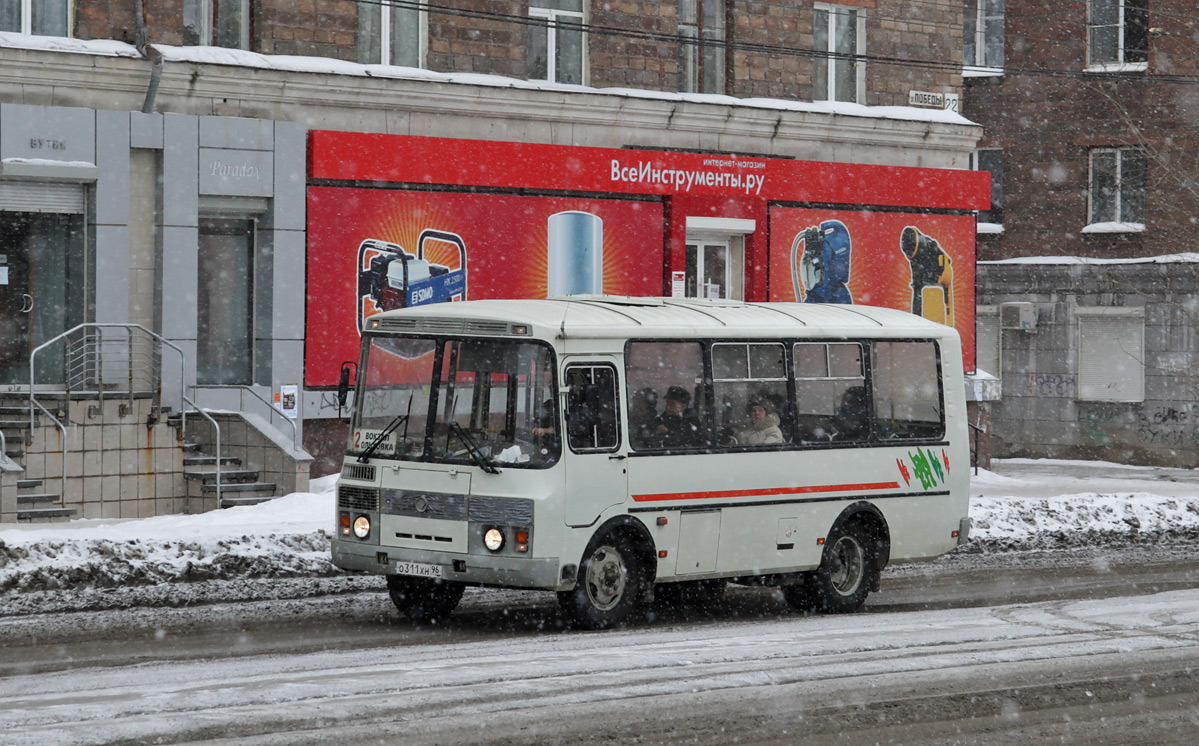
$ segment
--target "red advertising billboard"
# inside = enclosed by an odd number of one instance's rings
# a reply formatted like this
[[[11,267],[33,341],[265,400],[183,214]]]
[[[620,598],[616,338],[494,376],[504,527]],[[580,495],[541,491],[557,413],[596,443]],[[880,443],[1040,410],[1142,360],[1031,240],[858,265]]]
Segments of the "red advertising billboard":
[[[773,301],[852,303],[901,309],[956,328],[961,336],[966,370],[974,370],[974,300],[975,220],[973,215],[932,214],[771,206],[769,214],[770,230],[769,298]]]
[[[308,191],[308,265],[306,385],[314,387],[337,385],[341,362],[358,359],[359,333],[365,318],[384,310],[463,299],[534,298],[588,292],[627,295],[661,295],[664,269],[663,204],[647,201],[312,186]]]

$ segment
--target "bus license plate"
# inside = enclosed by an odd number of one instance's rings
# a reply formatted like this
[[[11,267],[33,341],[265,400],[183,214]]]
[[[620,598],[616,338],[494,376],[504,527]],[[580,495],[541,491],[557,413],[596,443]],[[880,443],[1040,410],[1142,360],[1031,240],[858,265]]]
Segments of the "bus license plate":
[[[396,574],[428,578],[442,578],[442,568],[437,565],[421,563],[407,562],[398,562],[394,564]]]

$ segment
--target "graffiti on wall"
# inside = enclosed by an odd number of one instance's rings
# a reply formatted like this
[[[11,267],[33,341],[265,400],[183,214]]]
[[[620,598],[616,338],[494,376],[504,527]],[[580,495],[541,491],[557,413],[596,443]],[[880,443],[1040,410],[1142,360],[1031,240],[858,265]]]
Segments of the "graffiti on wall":
[[[1017,379],[1018,393],[1027,396],[1054,397],[1071,397],[1075,394],[1076,384],[1075,376],[1063,374],[1028,374]]]

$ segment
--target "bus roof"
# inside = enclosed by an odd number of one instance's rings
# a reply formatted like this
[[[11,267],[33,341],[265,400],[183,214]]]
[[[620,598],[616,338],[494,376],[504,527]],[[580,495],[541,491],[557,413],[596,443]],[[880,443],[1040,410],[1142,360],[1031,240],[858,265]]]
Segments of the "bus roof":
[[[512,326],[527,325],[533,335],[544,338],[625,338],[698,336],[751,338],[756,337],[807,336],[817,331],[821,336],[904,336],[933,337],[956,336],[956,330],[904,311],[863,305],[788,303],[749,303],[740,301],[673,298],[581,295],[546,299],[488,300],[430,304],[372,315],[367,326],[382,331],[438,334],[454,333],[478,335],[513,334]]]

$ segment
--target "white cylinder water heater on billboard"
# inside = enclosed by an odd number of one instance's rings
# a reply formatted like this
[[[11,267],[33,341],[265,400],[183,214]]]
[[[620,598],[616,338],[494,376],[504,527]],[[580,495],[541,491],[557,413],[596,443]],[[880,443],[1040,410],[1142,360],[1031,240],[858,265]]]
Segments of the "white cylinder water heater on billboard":
[[[571,210],[553,214],[548,218],[547,255],[548,283],[547,297],[583,294],[603,294],[603,222],[601,218],[588,212]]]

